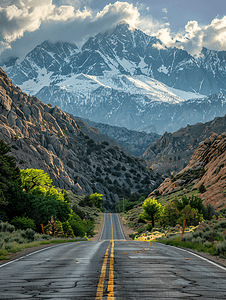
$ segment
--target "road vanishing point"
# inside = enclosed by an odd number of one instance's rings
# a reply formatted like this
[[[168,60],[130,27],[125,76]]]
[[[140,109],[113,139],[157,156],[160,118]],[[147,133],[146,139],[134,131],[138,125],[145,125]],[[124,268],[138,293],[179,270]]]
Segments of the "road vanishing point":
[[[0,299],[53,299],[57,300],[82,299],[97,300],[108,299],[184,299],[226,299],[226,268],[189,251],[157,243],[133,241],[126,241],[117,214],[106,213],[104,217],[104,224],[99,241],[89,241],[61,244],[39,250],[18,259],[0,265]]]

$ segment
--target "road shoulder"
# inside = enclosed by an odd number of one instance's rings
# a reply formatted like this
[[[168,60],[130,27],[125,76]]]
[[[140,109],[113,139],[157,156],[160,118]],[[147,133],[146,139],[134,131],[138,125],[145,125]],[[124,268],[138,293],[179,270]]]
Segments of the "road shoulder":
[[[120,215],[119,213],[118,215],[120,223],[121,226],[126,239],[127,240],[129,241],[133,240],[129,235],[133,233],[134,233],[134,231],[128,227],[128,226],[124,224],[124,221]]]

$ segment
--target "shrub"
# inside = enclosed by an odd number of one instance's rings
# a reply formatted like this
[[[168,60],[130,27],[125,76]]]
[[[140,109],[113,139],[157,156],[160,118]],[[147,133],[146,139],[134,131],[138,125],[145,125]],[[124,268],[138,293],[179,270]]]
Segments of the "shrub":
[[[70,237],[74,238],[75,236],[72,228],[68,221],[64,222],[62,224],[64,235],[64,236],[69,237]]]
[[[23,160],[21,160],[20,159],[19,164],[25,164],[27,162]]]
[[[34,220],[31,219],[27,217],[19,217],[17,216],[13,218],[11,222],[16,228],[16,229],[20,229],[25,230],[28,228],[32,228],[31,229],[35,230],[36,228]]]
[[[203,183],[202,183],[198,190],[199,190],[200,193],[202,193],[206,192],[206,189]]]
[[[15,145],[13,145],[10,147],[16,150],[18,150],[18,147]]]
[[[219,243],[217,246],[216,250],[218,255],[221,254],[225,256],[226,254],[226,241]]]
[[[75,203],[72,207],[72,209],[76,215],[77,214],[82,220],[85,218],[85,212],[79,208],[78,207]]]
[[[200,230],[198,230],[193,233],[193,237],[202,237],[203,236],[203,232]]]
[[[109,143],[107,141],[103,141],[102,144],[108,146],[109,146]]]
[[[56,237],[60,237],[64,235],[63,230],[62,223],[59,221],[54,219],[54,217],[51,217],[51,220],[47,222],[49,223],[44,227],[44,229],[45,233],[52,236]]]
[[[190,233],[186,234],[184,234],[181,239],[181,241],[187,241],[185,242],[190,241],[191,241],[193,237],[194,236]]]
[[[24,232],[22,232],[21,236],[25,238],[29,241],[34,241],[35,231],[30,228],[29,228]]]
[[[82,237],[84,237],[86,232],[85,231],[85,227],[82,222],[80,218],[74,214],[71,218],[70,217],[69,223],[73,230],[74,235],[77,237],[77,236]]]
[[[15,227],[7,222],[0,222],[0,232],[9,232],[13,233],[11,232],[15,231]]]
[[[14,138],[16,140],[18,140],[20,137],[19,133],[18,135],[17,133]]]
[[[205,241],[204,244],[205,247],[210,248],[212,245],[212,243],[208,241]]]
[[[203,240],[199,235],[196,239],[196,243],[201,244],[203,243]]]

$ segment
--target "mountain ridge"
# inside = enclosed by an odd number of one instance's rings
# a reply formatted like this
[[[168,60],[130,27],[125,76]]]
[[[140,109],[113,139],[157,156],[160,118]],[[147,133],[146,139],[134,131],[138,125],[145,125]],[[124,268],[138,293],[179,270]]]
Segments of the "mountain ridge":
[[[81,48],[69,43],[56,43],[44,42],[29,53],[21,63],[9,67],[4,67],[14,83],[18,85],[29,94],[34,94],[44,102],[59,106],[62,109],[80,117],[87,118],[93,121],[105,123],[110,125],[123,126],[136,131],[158,123],[158,133],[162,134],[166,131],[175,131],[186,124],[179,123],[172,126],[170,121],[174,116],[174,110],[180,115],[180,105],[189,105],[192,110],[193,102],[187,99],[194,99],[207,102],[207,96],[226,90],[226,52],[210,50],[203,48],[202,55],[197,59],[183,50],[174,48],[156,49],[156,43],[160,41],[123,22],[110,32],[102,33],[88,39]],[[214,118],[214,113],[211,114],[209,119],[205,119],[205,115],[200,109],[198,122],[207,121]],[[159,119],[154,116],[160,115],[162,111],[168,111],[167,122],[165,117]],[[192,124],[197,122],[191,114],[187,123]],[[209,112],[217,110],[218,106],[212,106]],[[226,109],[224,105],[222,111],[226,114]],[[127,114],[123,113],[123,109],[127,108]]]

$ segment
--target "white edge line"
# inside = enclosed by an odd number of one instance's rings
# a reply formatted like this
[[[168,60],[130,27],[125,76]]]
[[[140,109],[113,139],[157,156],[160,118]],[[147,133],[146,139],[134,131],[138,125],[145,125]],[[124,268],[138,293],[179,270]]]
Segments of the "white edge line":
[[[118,221],[122,234],[124,238],[124,240],[126,240],[125,236],[120,223],[118,213],[117,215]]]
[[[17,259],[12,260],[6,263],[0,265],[0,269],[1,268],[5,266],[20,260],[32,255],[42,251],[50,249],[56,247],[62,246],[68,244],[66,243],[62,243],[64,244],[49,246],[51,247],[46,247],[44,248],[30,253]]]
[[[105,223],[105,212],[104,214],[104,218],[102,230],[99,240],[100,241],[102,237]]]
[[[194,253],[190,251],[183,249],[182,248],[169,245],[164,245],[166,244],[159,243],[159,244],[172,247],[176,249],[179,249],[180,250],[188,253],[198,257],[218,267],[226,271],[226,268],[216,263],[211,261],[211,260],[205,258],[200,255]]]

